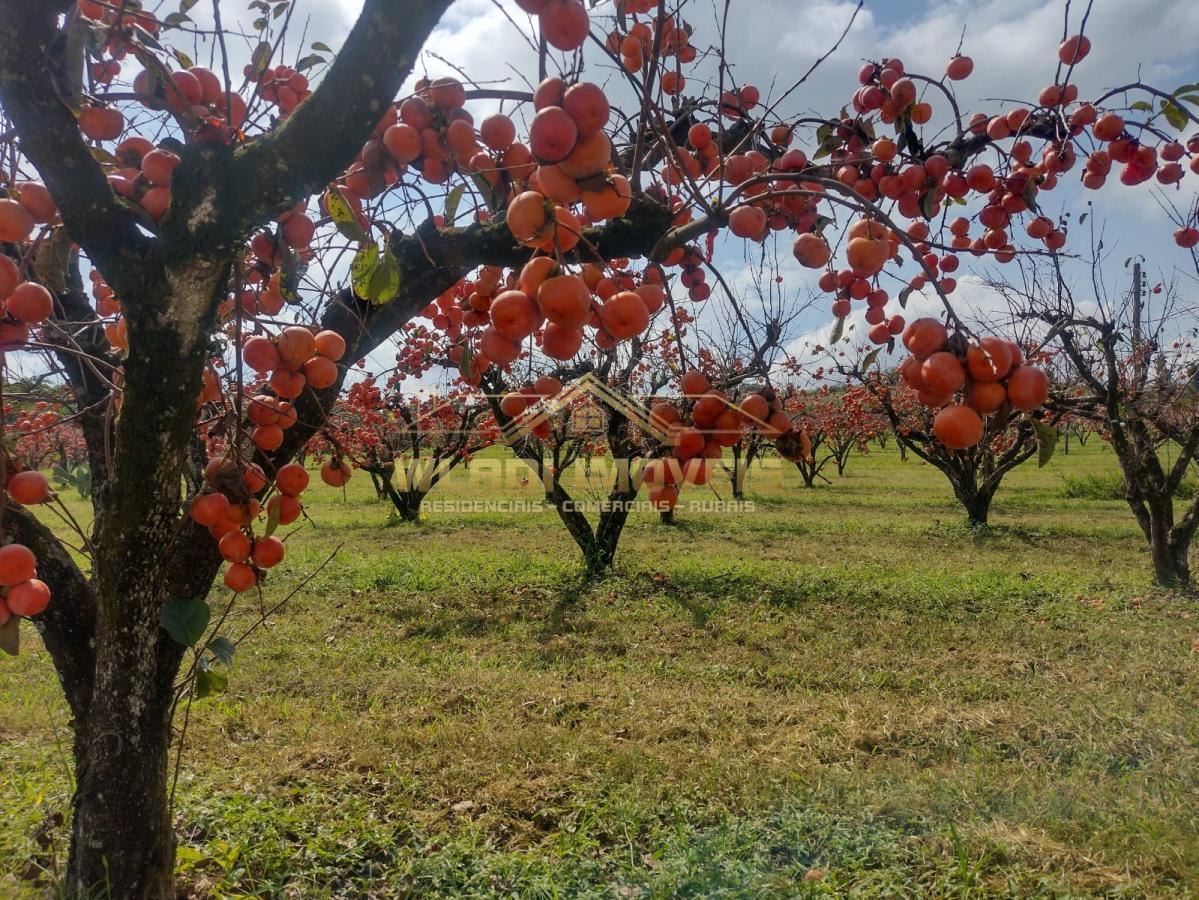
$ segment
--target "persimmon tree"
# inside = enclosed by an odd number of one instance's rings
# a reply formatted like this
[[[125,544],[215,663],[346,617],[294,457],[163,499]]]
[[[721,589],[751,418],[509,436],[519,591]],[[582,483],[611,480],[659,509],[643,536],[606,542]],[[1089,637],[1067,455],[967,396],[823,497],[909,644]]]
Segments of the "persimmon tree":
[[[9,449],[10,455],[32,469],[69,469],[86,462],[86,448],[80,428],[73,421],[63,421],[64,403],[57,392],[47,392],[36,387],[17,384],[6,386],[4,410],[4,430],[14,443]]]
[[[405,396],[393,375],[381,389],[373,376],[350,386],[343,401],[338,403],[316,442],[316,456],[336,455],[369,474],[380,498],[389,501],[402,522],[419,522],[424,498],[459,465],[498,440],[498,431],[485,403],[462,390]]]
[[[20,619],[32,620],[53,661],[72,715],[75,794],[64,894],[154,898],[173,894],[174,839],[167,772],[175,709],[213,687],[212,660],[228,660],[231,641],[210,624],[212,602],[229,611],[243,594],[260,592],[287,548],[273,532],[300,517],[309,472],[291,461],[326,424],[350,368],[398,333],[419,327],[444,334],[464,383],[508,377],[528,345],[563,363],[639,340],[657,316],[677,323],[712,293],[716,241],[741,239],[786,253],[819,276],[838,316],[865,302],[875,343],[887,344],[906,327],[880,280],[911,260],[895,302],[920,289],[941,299],[955,344],[923,325],[921,347],[966,359],[982,345],[956,317],[950,299],[961,250],[1007,263],[1024,251],[1061,252],[1067,238],[1036,206],[1086,153],[1088,188],[1120,162],[1123,181],[1179,182],[1190,148],[1163,134],[1194,120],[1184,100],[1137,82],[1085,103],[1069,78],[1090,47],[1083,35],[1068,36],[1046,67],[1050,86],[1026,106],[1005,101],[971,114],[956,86],[974,66],[960,54],[932,77],[908,72],[898,58],[864,62],[843,114],[812,117],[801,91],[811,71],[769,95],[737,80],[718,33],[702,34],[708,11],[627,0],[611,14],[573,0],[500,0],[537,53],[536,90],[473,88],[441,73],[399,93],[449,0],[367,0],[337,53],[284,40],[300,1],[251,4],[271,13],[236,25],[229,4],[186,4],[162,18],[135,0],[0,0],[0,131],[7,197],[0,198],[0,346],[34,355],[65,384],[89,454],[94,522],[78,529],[81,564],[35,513],[47,486],[7,452],[0,560],[0,636],[12,648]],[[744,397],[733,412],[707,379],[687,386],[671,430],[671,458],[690,478],[706,477],[717,419],[766,422],[766,435],[791,451],[800,439],[771,390]],[[955,447],[982,440],[982,416],[955,398],[963,383],[939,395]],[[335,457],[320,470],[327,484],[343,485],[352,467]],[[1040,385],[1035,368],[1023,364],[1002,377],[1012,380]],[[650,495],[671,498],[667,459]],[[1199,237],[1189,220],[1179,226],[1181,244]],[[248,62],[230,54],[252,33]],[[584,77],[584,59],[605,77]]]
[[[1150,280],[1141,257],[1125,257],[1122,273],[1115,275],[1111,251],[1104,252],[1098,239],[1093,239],[1088,277],[1074,281],[1058,265],[1033,266],[1023,279],[993,280],[990,285],[1007,299],[1016,317],[1041,324],[1076,372],[1076,388],[1060,404],[1069,415],[1092,423],[1110,445],[1120,465],[1127,502],[1150,548],[1154,581],[1164,587],[1190,587],[1192,580],[1189,552],[1199,523],[1199,497],[1179,503],[1179,489],[1199,460],[1199,366],[1196,362],[1196,322],[1199,310],[1176,276]]]
[[[779,271],[776,257],[756,248],[756,254],[745,253],[752,264],[749,268],[750,282],[742,297],[735,296],[724,278],[715,270],[721,291],[715,297],[716,324],[697,330],[695,364],[710,382],[727,395],[730,409],[738,411],[740,438],[732,442],[721,455],[719,465],[729,479],[732,500],[744,500],[748,476],[754,462],[760,460],[771,444],[770,425],[754,418],[752,408],[758,401],[750,400],[750,414],[746,414],[742,404],[756,393],[767,400],[771,409],[776,393],[772,383],[785,380],[779,376],[789,362],[786,346],[796,321],[815,306],[813,293],[788,287]],[[687,358],[679,354],[679,366],[687,367]]]
[[[625,393],[610,401],[602,394],[583,393],[562,396],[562,383],[556,375],[542,374],[530,384],[514,391],[499,370],[487,373],[483,385],[506,442],[517,458],[528,464],[542,486],[546,503],[551,504],[580,552],[588,575],[604,573],[613,563],[623,530],[640,486],[639,460],[643,452],[629,419]],[[608,489],[598,496],[586,487],[573,495],[563,479],[580,460],[609,455],[616,464]],[[612,373],[619,359],[613,350],[603,354],[597,369],[588,369],[599,384],[628,382],[628,373],[636,366],[638,351],[619,361],[620,370]],[[586,513],[590,501],[599,509],[594,526]]]
[[[787,397],[785,408],[798,422],[797,427],[806,437],[808,449],[793,460],[806,487],[813,488],[817,479],[829,480],[820,473],[831,462],[839,476],[844,476],[851,451],[867,452],[869,443],[878,436],[880,424],[868,392],[859,385],[849,385],[834,389],[827,384],[814,391],[794,391]]]
[[[941,472],[949,481],[955,497],[965,510],[968,526],[987,526],[992,501],[1004,478],[1009,472],[1039,452],[1043,464],[1052,453],[1056,438],[1053,422],[1026,417],[1008,401],[989,415],[985,431],[980,440],[965,448],[949,446],[938,435],[937,415],[919,400],[918,392],[893,374],[873,371],[865,376],[865,388],[876,407],[888,420],[900,446]],[[967,404],[980,402],[967,396]]]

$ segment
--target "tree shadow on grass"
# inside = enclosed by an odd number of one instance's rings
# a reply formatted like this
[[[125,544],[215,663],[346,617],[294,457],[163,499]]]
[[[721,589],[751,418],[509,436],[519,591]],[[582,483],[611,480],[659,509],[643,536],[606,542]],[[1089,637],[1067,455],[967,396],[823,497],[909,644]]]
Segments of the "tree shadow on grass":
[[[1016,542],[1029,546],[1049,546],[1062,536],[1049,530],[1035,526],[1006,524],[969,524],[962,522],[939,522],[922,529],[922,533],[927,536],[960,541],[968,541],[978,547]]]

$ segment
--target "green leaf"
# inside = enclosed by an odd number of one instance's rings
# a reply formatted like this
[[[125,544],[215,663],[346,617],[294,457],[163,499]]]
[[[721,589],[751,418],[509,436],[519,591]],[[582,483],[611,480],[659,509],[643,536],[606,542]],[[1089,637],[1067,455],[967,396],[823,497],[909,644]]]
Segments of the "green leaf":
[[[1034,210],[1038,210],[1037,199],[1039,192],[1039,188],[1034,179],[1028,179],[1026,183],[1022,194],[1022,198],[1029,207]]]
[[[877,359],[883,348],[879,346],[868,354],[862,361],[861,369],[863,372],[871,367]]]
[[[307,270],[307,266],[299,256],[289,248],[285,247],[281,263],[280,292],[288,305],[294,305],[300,302],[299,292],[302,282]]]
[[[921,213],[926,220],[930,220],[933,218],[935,209],[938,204],[937,192],[937,188],[932,188],[925,193],[921,199]]]
[[[1187,102],[1193,105],[1199,105],[1199,95],[1195,95],[1185,95],[1177,98],[1183,101]]]
[[[267,521],[264,533],[264,537],[270,537],[277,529],[280,523],[281,513],[281,503],[268,504],[268,512]]]
[[[326,62],[325,58],[316,54],[311,54],[302,58],[296,63],[295,67],[297,71],[303,71]]]
[[[459,368],[461,375],[465,378],[469,378],[473,373],[474,364],[473,355],[469,341],[463,348],[463,353],[460,362]]]
[[[397,295],[401,282],[401,275],[399,263],[394,255],[386,249],[380,255],[379,264],[371,278],[368,292],[365,298],[372,302],[381,304],[389,302]]]
[[[269,63],[272,51],[271,44],[266,41],[261,41],[255,48],[251,57],[251,65],[256,76],[261,76],[265,71]]]
[[[830,344],[835,344],[840,341],[843,335],[846,318],[837,318],[834,328],[829,341]]]
[[[91,56],[98,60],[103,58],[108,40],[110,30],[105,26],[98,24],[94,24],[87,30],[85,43]]]
[[[311,49],[317,51],[331,53],[333,52],[331,48],[323,42],[318,41],[311,44]]]
[[[157,39],[150,33],[141,27],[136,25],[133,28],[133,33],[137,38],[139,43],[145,46],[162,52],[164,49]]]
[[[207,649],[221,662],[227,665],[231,664],[236,651],[236,645],[228,638],[224,636],[218,636],[209,642]]]
[[[194,695],[197,700],[216,694],[224,693],[228,685],[227,675],[210,668],[199,668],[197,672],[194,687]]]
[[[447,197],[444,210],[444,215],[447,225],[452,225],[455,220],[458,208],[462,198],[465,193],[465,185],[459,184],[452,189]]]
[[[815,154],[814,158],[821,158],[830,154],[840,143],[833,126],[829,123],[825,123],[818,127],[816,134],[818,148]]]
[[[181,0],[179,11],[182,15],[188,13],[192,8],[196,6],[199,0]]]
[[[202,598],[171,598],[165,603],[160,612],[160,624],[176,642],[184,646],[193,646],[202,638],[210,620],[211,611],[206,601]]]
[[[906,308],[906,305],[910,296],[913,292],[913,288],[909,285],[902,289],[898,295],[898,301],[901,308]]]
[[[273,13],[274,18],[278,18],[282,16],[286,11],[290,3],[285,2],[276,6]]]
[[[368,240],[361,245],[354,258],[351,267],[351,281],[355,293],[364,298],[369,298],[370,282],[380,262],[378,246],[374,241]]]
[[[355,212],[337,188],[331,188],[324,194],[325,206],[330,216],[340,233],[351,240],[360,241],[366,241],[368,236],[359,223]]]
[[[1180,86],[1173,91],[1173,96],[1178,97],[1184,94],[1194,91],[1199,91],[1199,83],[1192,83],[1188,84],[1184,84]]]
[[[148,96],[158,96],[163,90],[163,86],[171,81],[171,73],[167,66],[153,54],[138,46],[134,45],[131,50],[145,68],[146,79],[144,93]]]
[[[1029,420],[1035,429],[1038,446],[1038,467],[1042,467],[1047,464],[1054,454],[1058,440],[1057,431],[1049,425],[1028,415]]]
[[[483,196],[488,207],[493,207],[496,205],[495,200],[495,191],[483,175],[474,172],[471,177],[479,193]]]
[[[1140,111],[1152,111],[1152,103],[1142,100],[1131,103],[1129,109]]]
[[[185,53],[178,49],[173,49],[172,51],[176,59],[183,68],[188,69],[192,68],[195,65],[191,58]]]
[[[1185,128],[1188,121],[1188,117],[1182,108],[1171,102],[1161,100],[1161,110],[1167,121],[1176,129],[1181,130]]]

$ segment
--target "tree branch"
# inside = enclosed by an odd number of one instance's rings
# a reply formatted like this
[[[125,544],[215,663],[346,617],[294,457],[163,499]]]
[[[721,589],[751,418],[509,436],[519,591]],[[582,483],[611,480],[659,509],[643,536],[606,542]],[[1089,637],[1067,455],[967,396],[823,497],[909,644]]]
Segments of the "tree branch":
[[[244,231],[274,216],[328,184],[355,158],[411,70],[418,53],[451,0],[366,0],[363,10],[328,72],[314,91],[282,125],[237,153],[233,162],[233,182],[239,186],[239,204],[230,218]]]
[[[503,220],[472,224],[467,227],[437,229],[430,220],[410,235],[394,234],[389,247],[400,263],[401,287],[396,297],[383,305],[373,305],[355,295],[350,288],[342,289],[327,306],[321,327],[336,331],[346,340],[347,350],[342,362],[348,365],[372,352],[411,319],[435,297],[452,287],[457,281],[482,264],[517,268],[528,261],[533,251],[517,243]],[[643,196],[637,196],[625,215],[598,227],[585,228],[578,248],[585,248],[589,258],[598,252],[604,259],[643,256],[670,227],[670,211]],[[321,391],[306,390],[296,401],[297,425],[287,431],[284,444],[264,462],[269,472],[289,459],[321,428],[336,399],[346,372],[343,366],[338,383]],[[580,259],[577,252],[563,255],[568,260]]]
[[[95,664],[94,636],[96,619],[96,598],[89,581],[76,565],[58,538],[27,509],[11,502],[5,507],[4,529],[12,539],[29,547],[37,557],[39,577],[51,587],[52,599],[46,611],[32,620],[39,631],[55,666],[74,717],[81,724],[86,722],[91,699]]]
[[[158,243],[139,229],[136,216],[123,206],[109,186],[105,174],[86,146],[74,115],[63,100],[56,85],[56,77],[64,68],[65,34],[57,29],[57,13],[52,4],[31,4],[22,0],[0,0],[0,102],[14,123],[22,151],[36,167],[57,204],[68,232],[101,270],[119,297],[145,295],[145,285],[164,278]]]

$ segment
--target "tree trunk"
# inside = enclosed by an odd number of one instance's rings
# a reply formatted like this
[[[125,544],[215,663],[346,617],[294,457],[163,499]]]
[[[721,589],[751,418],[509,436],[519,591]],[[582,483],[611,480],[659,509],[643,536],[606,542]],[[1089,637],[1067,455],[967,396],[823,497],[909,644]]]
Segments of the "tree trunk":
[[[425,494],[418,491],[405,491],[396,493],[392,500],[394,506],[403,521],[410,523],[419,523],[422,505]]]
[[[1190,588],[1190,579],[1188,556],[1189,540],[1181,540],[1175,529],[1172,497],[1150,499],[1146,504],[1149,514],[1149,539],[1155,584],[1168,588]]]
[[[1158,465],[1155,471],[1150,464],[1157,464],[1156,450],[1144,431],[1134,431],[1128,439],[1113,442],[1124,480],[1126,500],[1150,548],[1155,584],[1167,588],[1189,588],[1191,584],[1188,555],[1193,526],[1187,524],[1190,514],[1184,515],[1183,522],[1176,524],[1174,498],[1164,483],[1165,476]]]
[[[94,692],[87,720],[76,724],[76,788],[67,893],[81,897],[97,896],[157,900],[173,897],[175,841],[168,803],[168,770],[174,678],[184,649],[163,632],[156,621],[158,604],[136,604],[154,614],[154,623],[106,622],[102,597]]]
[[[836,466],[838,477],[844,477],[848,459],[849,451],[848,449],[842,452],[838,452],[835,456],[834,459]]]
[[[989,508],[995,492],[984,487],[980,487],[959,478],[950,477],[954,488],[955,495],[966,511],[967,517],[967,523],[969,527],[979,527],[988,525]]]
[[[589,577],[605,573],[612,568],[620,539],[627,516],[627,512],[623,510],[604,510],[601,514],[599,523],[589,547],[584,549],[585,564]]]
[[[389,499],[385,486],[385,476],[380,475],[375,469],[367,469],[369,474],[378,499]]]
[[[732,498],[738,501],[744,499],[744,483],[750,460],[747,456],[743,458],[741,446],[737,444],[732,447],[733,465],[731,478]],[[670,522],[673,523],[673,515]],[[664,518],[662,522],[666,523]]]
[[[814,488],[814,484],[817,473],[814,466],[807,465],[798,460],[795,464],[800,474],[806,488]]]
[[[1167,588],[1188,588],[1190,584],[1190,576],[1186,548],[1177,546],[1169,538],[1168,533],[1164,533],[1159,529],[1155,529],[1150,543],[1155,584]]]
[[[371,471],[371,475],[380,494],[390,500],[395,510],[403,522],[414,523],[419,522],[423,500],[428,492],[417,486],[400,490],[395,487],[393,479],[394,470],[389,471]],[[426,482],[421,482],[422,487]],[[416,485],[415,481],[411,482]]]

